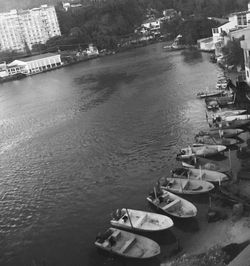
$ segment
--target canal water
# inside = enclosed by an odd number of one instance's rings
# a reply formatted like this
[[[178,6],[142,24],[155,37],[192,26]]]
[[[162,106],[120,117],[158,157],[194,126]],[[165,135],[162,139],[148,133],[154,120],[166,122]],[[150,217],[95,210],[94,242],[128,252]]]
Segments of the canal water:
[[[96,250],[93,244],[97,233],[106,230],[109,226],[110,214],[113,210],[123,207],[152,211],[146,200],[146,196],[159,177],[170,174],[170,170],[178,165],[174,157],[180,148],[194,141],[194,134],[198,131],[207,128],[204,102],[195,98],[197,92],[215,86],[217,76],[220,71],[216,66],[210,63],[208,54],[173,52],[165,52],[162,48],[163,44],[156,44],[107,57],[100,58],[50,72],[3,84],[0,87],[0,211],[0,265],[8,266],[47,265],[59,266],[88,265],[136,265],[137,262],[126,261],[108,256]],[[148,237],[158,240],[164,253],[161,258],[139,265],[157,265],[169,249],[184,238],[190,238],[199,227],[199,223],[205,220],[205,213],[207,209],[207,198],[198,202],[199,217],[188,224],[177,221],[176,227],[162,236],[157,235]]]

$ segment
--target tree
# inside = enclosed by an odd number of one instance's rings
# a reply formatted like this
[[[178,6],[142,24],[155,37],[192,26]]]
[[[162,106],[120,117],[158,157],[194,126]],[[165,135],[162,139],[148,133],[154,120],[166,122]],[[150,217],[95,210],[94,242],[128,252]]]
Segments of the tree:
[[[41,53],[41,52],[46,50],[46,48],[47,48],[45,44],[40,43],[32,45],[32,52],[37,52]]]
[[[221,49],[223,53],[226,57],[226,62],[228,65],[232,65],[244,67],[244,57],[243,50],[240,45],[240,41],[243,39],[241,38],[237,39],[233,39],[232,41],[228,41],[227,45]]]

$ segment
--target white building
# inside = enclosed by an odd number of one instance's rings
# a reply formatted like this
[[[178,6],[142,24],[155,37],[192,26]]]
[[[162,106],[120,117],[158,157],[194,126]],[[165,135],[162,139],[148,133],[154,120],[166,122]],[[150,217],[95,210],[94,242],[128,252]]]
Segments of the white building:
[[[63,3],[63,7],[65,11],[68,11],[70,9],[71,5],[71,4],[67,2],[65,4],[63,1],[62,5]]]
[[[10,76],[18,73],[28,74],[29,75],[46,71],[55,68],[60,67],[62,64],[61,58],[60,54],[46,53],[47,54],[43,54],[35,56],[15,60],[9,64],[8,64],[7,68]]]
[[[7,50],[25,51],[26,48],[32,49],[32,45],[37,44],[43,44],[52,37],[57,36],[61,34],[55,10],[52,6],[43,5],[39,8],[35,8],[28,10],[12,10],[9,12],[4,13],[0,13],[0,51]]]
[[[229,15],[229,21],[226,23],[216,28],[212,29],[213,40],[215,48],[216,55],[218,56],[222,54],[221,49],[227,42],[231,36],[237,36],[237,31],[244,29],[249,26],[250,26],[250,3],[248,3],[248,10],[240,12],[236,12]],[[227,37],[225,36],[229,36],[230,37]]]
[[[202,51],[210,52],[215,50],[215,47],[213,42],[213,38],[211,37],[207,38],[205,38],[197,40],[198,49]]]
[[[163,11],[164,18],[167,20],[170,20],[174,18],[178,15],[177,11],[174,9],[167,9]]]
[[[161,24],[161,20],[159,19],[150,19],[146,21],[142,24],[141,23],[141,27],[145,28],[151,31],[158,30],[160,29]]]
[[[250,85],[250,53],[250,27],[246,29],[245,28],[244,37],[245,35],[244,40],[241,41],[241,48],[243,49],[244,53],[245,70],[246,82]]]
[[[89,56],[95,56],[99,55],[99,50],[98,52],[97,46],[96,48],[93,44],[89,44],[88,48],[86,50],[86,54]]]
[[[65,3],[63,2],[62,4],[65,11],[67,12],[69,9],[74,8],[81,8],[82,6],[82,4],[80,3],[71,3],[67,2]]]

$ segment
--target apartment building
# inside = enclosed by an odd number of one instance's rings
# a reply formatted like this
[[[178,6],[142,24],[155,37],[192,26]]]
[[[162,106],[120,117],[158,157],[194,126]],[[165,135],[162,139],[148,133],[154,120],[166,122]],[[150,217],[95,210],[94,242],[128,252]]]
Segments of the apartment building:
[[[21,51],[25,51],[27,48],[32,49],[33,44],[43,44],[52,37],[57,36],[61,34],[58,21],[55,10],[53,6],[42,5],[41,7],[28,10],[12,10],[9,12],[4,13],[0,13],[0,51],[9,50]]]

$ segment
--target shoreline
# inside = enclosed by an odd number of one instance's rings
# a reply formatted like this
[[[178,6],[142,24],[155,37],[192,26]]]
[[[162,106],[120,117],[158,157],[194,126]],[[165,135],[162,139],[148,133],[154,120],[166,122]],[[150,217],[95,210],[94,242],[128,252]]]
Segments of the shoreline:
[[[202,221],[199,221],[199,228],[197,232],[191,233],[190,238],[186,238],[181,242],[182,250],[173,256],[163,260],[162,259],[161,266],[189,266],[202,265],[207,266],[216,265],[221,266],[226,265],[235,259],[235,257],[243,250],[242,248],[238,254],[231,255],[231,259],[226,264],[225,262],[230,254],[223,254],[223,249],[227,246],[233,244],[243,245],[242,243],[250,243],[250,217],[249,210],[244,207],[243,213],[238,217],[235,216],[233,207],[236,203],[230,205],[228,202],[225,206],[221,199],[218,198],[214,200],[216,208],[215,209],[222,213],[226,213],[227,219],[220,219],[216,222],[208,223],[207,219],[203,217]],[[239,84],[236,92],[240,95],[239,96],[236,106],[240,106],[244,105],[250,108],[250,102],[246,95],[246,91],[242,91]],[[226,73],[229,77],[234,79],[234,76],[238,73]],[[243,137],[243,144],[247,142],[247,137]],[[231,152],[236,156],[236,149]],[[232,180],[237,180],[236,175]],[[242,159],[238,158],[241,163]],[[249,135],[248,131],[245,132]]]
[[[31,76],[48,72],[73,65],[103,57],[110,56],[120,53],[135,49],[152,45],[157,43],[161,43],[165,42],[166,43],[168,41],[149,41],[151,42],[141,43],[140,43],[126,47],[123,47],[114,51],[110,53],[96,55],[84,56],[81,58],[79,59],[76,57],[70,59],[73,61],[69,62],[63,62],[63,64],[59,66],[54,67],[40,72],[29,74],[30,75],[19,73],[23,75],[22,78],[17,77],[9,76],[5,79],[2,79],[2,81],[0,77],[0,84],[26,78],[30,76]]]

